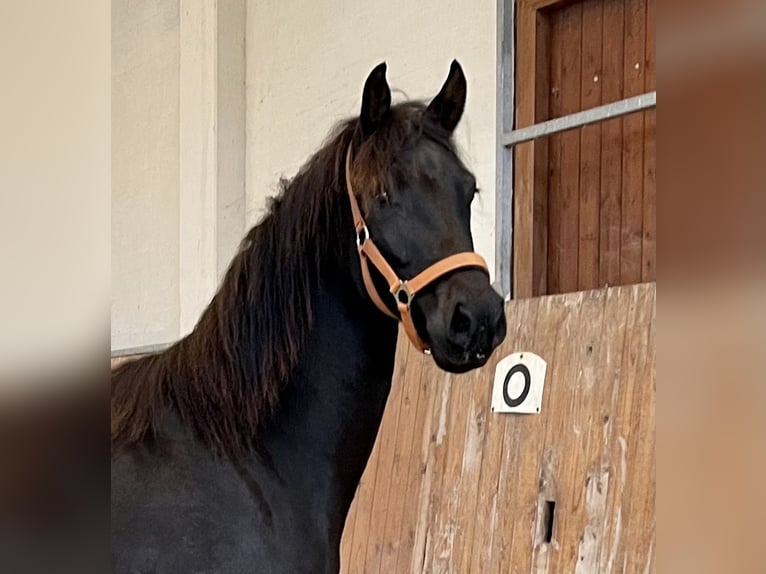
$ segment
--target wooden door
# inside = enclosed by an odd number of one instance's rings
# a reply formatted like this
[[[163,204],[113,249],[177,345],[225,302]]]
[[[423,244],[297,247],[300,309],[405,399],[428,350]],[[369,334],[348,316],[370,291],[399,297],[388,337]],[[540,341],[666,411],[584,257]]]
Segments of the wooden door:
[[[614,285],[623,285],[655,280],[656,247],[655,110],[650,110],[572,130],[515,147],[514,216],[514,297],[561,293]],[[517,0],[516,129],[655,90],[655,4],[649,0]]]

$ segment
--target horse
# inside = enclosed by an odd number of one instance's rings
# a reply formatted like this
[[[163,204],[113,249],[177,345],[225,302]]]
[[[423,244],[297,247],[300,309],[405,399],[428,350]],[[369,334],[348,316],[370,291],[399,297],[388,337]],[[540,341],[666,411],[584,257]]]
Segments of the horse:
[[[462,373],[483,366],[507,333],[503,301],[491,286],[485,262],[474,251],[470,225],[472,201],[478,191],[475,178],[458,155],[452,136],[465,108],[467,82],[459,62],[453,61],[446,81],[431,102],[409,101],[392,104],[385,62],[375,67],[364,82],[360,115],[343,121],[290,181],[284,181],[266,216],[246,234],[217,291],[190,334],[163,352],[124,363],[113,371],[111,404],[112,564],[115,572],[196,572],[337,573],[340,568],[340,542],[346,517],[374,443],[392,382],[399,321],[414,345],[447,372]]]

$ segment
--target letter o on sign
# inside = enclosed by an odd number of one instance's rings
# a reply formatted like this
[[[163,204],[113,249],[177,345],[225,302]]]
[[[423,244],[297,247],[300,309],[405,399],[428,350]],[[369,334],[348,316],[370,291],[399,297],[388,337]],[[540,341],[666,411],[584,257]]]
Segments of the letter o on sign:
[[[531,376],[529,370],[525,364],[518,363],[511,368],[505,378],[503,386],[503,398],[506,404],[510,407],[516,407],[522,404],[527,397],[531,387]],[[524,386],[520,395],[513,399],[509,394],[509,388],[513,375],[520,372],[524,378]]]
[[[498,363],[495,374],[492,398],[492,411],[496,413],[525,413],[530,414],[539,413],[542,407],[542,401],[547,365],[541,357],[529,352],[521,352],[512,354],[504,358]]]

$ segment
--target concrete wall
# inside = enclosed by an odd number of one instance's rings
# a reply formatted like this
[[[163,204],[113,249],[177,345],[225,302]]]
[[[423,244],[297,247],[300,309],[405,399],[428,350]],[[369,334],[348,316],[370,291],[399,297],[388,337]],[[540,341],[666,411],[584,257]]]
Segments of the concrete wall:
[[[244,232],[245,174],[245,0],[162,0],[156,1],[114,0],[112,4],[112,126],[113,130],[112,249],[112,350],[169,342],[189,332],[211,298]]]
[[[177,337],[179,330],[179,34],[179,0],[144,0],[138,1],[114,0],[112,4],[112,333],[112,348],[170,341]]]
[[[262,216],[266,198],[275,193],[280,176],[291,176],[320,145],[334,124],[344,117],[358,113],[363,82],[372,67],[384,59],[388,64],[388,82],[411,98],[426,98],[435,95],[446,77],[452,58],[460,60],[468,80],[468,97],[465,115],[456,136],[469,166],[476,174],[482,193],[474,203],[473,226],[476,247],[494,270],[496,123],[496,0],[441,0],[378,2],[359,2],[355,0],[317,0],[312,2],[250,1],[247,16],[247,100],[248,112],[247,159],[247,222],[253,224]]]

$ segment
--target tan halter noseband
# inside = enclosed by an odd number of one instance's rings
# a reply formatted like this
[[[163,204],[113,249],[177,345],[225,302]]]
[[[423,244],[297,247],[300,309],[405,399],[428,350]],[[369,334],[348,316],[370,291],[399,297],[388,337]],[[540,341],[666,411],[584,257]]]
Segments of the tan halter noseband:
[[[487,264],[481,256],[474,252],[463,252],[451,255],[433,264],[414,277],[408,280],[400,279],[376,246],[370,235],[351,184],[351,160],[352,150],[349,144],[345,164],[346,184],[352,211],[363,279],[368,295],[379,310],[391,318],[401,320],[408,336],[414,346],[420,351],[429,354],[430,350],[417,333],[411,314],[411,303],[418,292],[445,274],[460,268],[480,268],[488,272]],[[368,261],[372,263],[385,279],[389,286],[389,291],[395,299],[399,317],[392,313],[381,298],[372,280],[369,269]]]

